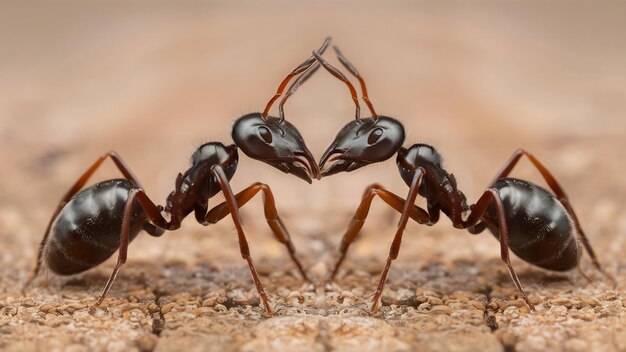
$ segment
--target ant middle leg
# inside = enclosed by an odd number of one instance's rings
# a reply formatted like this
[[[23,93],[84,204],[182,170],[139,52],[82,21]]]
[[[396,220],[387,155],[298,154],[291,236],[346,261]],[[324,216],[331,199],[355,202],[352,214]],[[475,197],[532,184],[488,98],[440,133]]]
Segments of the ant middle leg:
[[[239,209],[262,190],[264,210],[266,220],[276,239],[280,242],[285,245],[293,262],[302,276],[306,281],[310,281],[301,263],[296,256],[296,250],[288,231],[278,214],[275,204],[274,196],[269,186],[265,184],[257,182],[235,195],[237,205]],[[229,214],[230,210],[227,202],[223,202],[209,210],[205,217],[205,221],[204,225],[215,224]]]
[[[555,194],[560,203],[562,204],[573,220],[578,233],[584,246],[590,257],[595,268],[604,275],[615,285],[616,282],[612,275],[605,271],[601,265],[595,253],[587,236],[583,230],[581,225],[568,197],[563,189],[558,182],[546,167],[532,154],[524,149],[520,148],[514,152],[512,156],[505,163],[493,179],[490,185],[492,185],[499,179],[507,177],[520,160],[522,156],[526,156],[540,173],[550,188]]]
[[[525,302],[531,310],[535,310],[535,308],[528,298],[510,261],[509,236],[506,220],[506,216],[503,204],[498,192],[496,188],[490,188],[481,196],[472,209],[466,220],[459,224],[454,225],[463,228],[473,228],[477,226],[483,229],[484,223],[481,222],[481,219],[486,212],[490,203],[493,201],[497,212],[498,226],[498,236],[500,244],[501,254],[501,259],[507,267],[510,276]]]

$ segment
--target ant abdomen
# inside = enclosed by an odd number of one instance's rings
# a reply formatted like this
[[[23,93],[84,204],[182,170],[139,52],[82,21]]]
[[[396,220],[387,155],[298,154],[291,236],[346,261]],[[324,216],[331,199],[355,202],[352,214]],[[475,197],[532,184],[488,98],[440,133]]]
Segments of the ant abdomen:
[[[79,192],[63,207],[51,226],[49,239],[44,250],[45,261],[49,269],[58,274],[65,275],[70,275],[79,273],[94,267],[108,259],[120,247],[120,235],[123,212],[130,190],[137,187],[130,181],[123,179],[114,179],[98,183]],[[130,225],[129,240],[134,239],[147,222],[147,218],[139,203],[135,202]]]
[[[506,216],[506,222],[508,230],[508,240],[509,248],[519,257],[525,261],[548,270],[559,271],[566,271],[576,267],[582,252],[577,244],[575,227],[567,211],[554,195],[543,188],[527,181],[513,178],[503,178],[496,181],[492,187],[496,188],[502,201]],[[497,214],[494,202],[491,202],[483,218],[491,231],[498,239]]]

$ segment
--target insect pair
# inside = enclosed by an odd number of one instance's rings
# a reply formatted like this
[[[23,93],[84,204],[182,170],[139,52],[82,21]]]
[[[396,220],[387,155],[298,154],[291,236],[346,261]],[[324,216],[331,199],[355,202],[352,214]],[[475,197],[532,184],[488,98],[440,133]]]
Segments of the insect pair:
[[[338,59],[349,72],[359,80],[363,99],[371,113],[370,117],[360,119],[360,105],[356,90],[346,76],[321,57],[331,42],[328,37],[321,47],[286,76],[262,113],[251,113],[238,118],[231,131],[235,145],[226,146],[218,142],[205,143],[193,153],[191,168],[177,176],[174,189],[168,197],[164,206],[156,205],[145,192],[129,167],[116,152],[108,152],[98,158],[76,182],[61,200],[48,225],[40,245],[35,268],[25,287],[37,276],[44,261],[47,267],[57,274],[66,275],[76,274],[97,266],[119,249],[117,264],[95,306],[103,302],[122,265],[126,262],[129,243],[143,230],[156,237],[179,228],[183,219],[193,212],[197,221],[203,225],[214,224],[230,214],[237,230],[241,255],[247,263],[265,311],[270,315],[271,309],[250,255],[249,246],[241,225],[239,209],[259,192],[263,193],[265,217],[276,239],[285,245],[294,263],[305,280],[308,276],[297,258],[288,232],[278,214],[272,192],[268,184],[256,183],[236,194],[231,189],[230,182],[237,168],[239,148],[248,156],[309,182],[341,172],[349,172],[370,164],[386,160],[396,154],[399,171],[409,190],[406,200],[376,184],[368,187],[341,242],[340,255],[332,271],[331,280],[335,277],[348,250],[363,225],[374,197],[378,196],[387,204],[402,214],[374,299],[372,313],[377,312],[391,262],[398,256],[403,232],[409,218],[421,224],[431,225],[439,221],[440,211],[448,216],[455,227],[468,230],[475,234],[488,228],[500,242],[501,256],[517,288],[528,305],[533,309],[510,262],[509,249],[525,261],[549,270],[564,271],[578,267],[582,251],[576,238],[581,240],[597,269],[604,273],[588,241],[564,192],[552,175],[534,156],[523,150],[518,150],[497,174],[484,193],[475,204],[469,205],[456,183],[454,176],[443,169],[440,154],[431,146],[419,143],[403,149],[405,135],[403,125],[395,118],[377,115],[369,98],[364,80],[354,66],[335,48]],[[322,157],[318,166],[298,130],[284,118],[284,103],[321,66],[347,85],[355,105],[355,119],[342,128]],[[553,190],[553,194],[532,183],[507,176],[524,154],[529,158]],[[91,176],[110,157],[125,178],[103,181],[83,189]],[[221,191],[226,201],[209,209],[209,199]],[[281,97],[278,118],[268,115],[273,103]],[[418,194],[426,199],[426,210],[414,204]]]

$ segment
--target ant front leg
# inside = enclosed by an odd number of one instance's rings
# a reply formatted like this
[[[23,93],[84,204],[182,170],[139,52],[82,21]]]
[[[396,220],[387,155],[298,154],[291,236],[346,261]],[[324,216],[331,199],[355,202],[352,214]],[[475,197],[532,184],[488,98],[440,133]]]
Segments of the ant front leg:
[[[257,182],[235,195],[236,203],[239,209],[256,195],[259,191],[263,192],[264,211],[266,220],[274,235],[277,240],[285,245],[293,262],[294,262],[303,278],[307,281],[310,281],[302,265],[296,256],[296,251],[288,231],[279,216],[276,208],[273,194],[269,186],[265,184]],[[206,215],[204,225],[216,223],[229,214],[230,210],[227,202],[223,202],[210,210]]]
[[[87,170],[86,170],[66,193],[59,202],[49,221],[40,244],[34,269],[30,276],[25,283],[22,289],[23,293],[37,276],[41,268],[43,251],[47,243],[51,228],[53,223],[63,208],[83,187],[96,170],[98,169],[107,158],[112,158],[111,159],[126,179],[134,183],[137,187],[141,187],[140,183],[129,167],[119,155],[114,151],[110,151],[100,156]]]
[[[219,165],[214,165],[211,169],[219,184],[226,199],[226,203],[228,207],[234,223],[237,230],[241,254],[243,259],[246,260],[254,282],[267,315],[272,316],[272,311],[268,303],[267,297],[259,278],[251,257],[248,243],[242,228],[239,210],[236,198],[231,189],[228,178],[222,167]]]
[[[471,228],[479,224],[482,217],[486,212],[491,200],[495,203],[498,221],[498,234],[501,252],[501,259],[505,264],[512,279],[516,287],[521,294],[524,300],[531,310],[535,310],[534,306],[529,300],[510,261],[508,227],[507,227],[505,210],[497,189],[491,187],[482,195],[476,203],[471,212],[466,220],[459,224],[455,224],[455,227],[466,228]]]
[[[428,213],[423,209],[414,205],[425,171],[421,166],[415,172],[406,200],[386,190],[379,185],[375,184],[368,187],[347,231],[342,240],[340,251],[340,257],[336,263],[330,278],[332,280],[336,274],[340,265],[343,261],[350,245],[355,239],[363,225],[369,211],[374,196],[377,195],[390,206],[396,210],[401,212],[401,216],[396,233],[392,242],[386,264],[382,272],[377,289],[374,294],[373,303],[371,313],[376,314],[380,305],[380,301],[391,263],[398,256],[403,233],[409,218],[413,219],[419,223],[424,224],[430,223],[430,219]]]
[[[554,192],[558,199],[567,211],[573,220],[582,242],[590,257],[594,266],[614,284],[616,281],[609,273],[604,270],[599,262],[587,236],[581,226],[577,216],[574,211],[570,201],[563,189],[547,168],[531,153],[523,149],[517,149],[496,175],[490,184],[491,186],[499,179],[507,177],[518,162],[522,156],[526,156],[540,173],[553,192]]]
[[[389,255],[387,259],[385,267],[381,275],[377,289],[374,294],[373,303],[371,311],[372,314],[376,314],[381,303],[381,297],[390,267],[392,261],[396,259],[399,253],[403,233],[409,219],[411,210],[414,204],[426,170],[420,167],[415,171],[407,197],[406,201],[404,205],[398,227],[390,248]]]
[[[361,202],[354,215],[348,228],[341,241],[340,250],[340,255],[334,266],[328,281],[332,281],[335,277],[346,256],[348,250],[350,246],[356,238],[365,222],[373,200],[375,196],[379,196],[383,201],[397,211],[402,213],[406,202],[404,199],[387,190],[378,184],[373,184],[368,186],[363,195]],[[409,211],[409,216],[415,221],[421,224],[426,224],[430,223],[429,213],[420,207],[414,205]]]

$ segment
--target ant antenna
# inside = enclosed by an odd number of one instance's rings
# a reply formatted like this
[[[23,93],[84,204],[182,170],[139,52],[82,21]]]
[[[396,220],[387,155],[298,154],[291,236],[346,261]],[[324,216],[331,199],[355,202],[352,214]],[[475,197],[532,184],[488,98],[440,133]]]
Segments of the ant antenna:
[[[322,57],[317,51],[313,51],[313,56],[318,60],[320,64],[334,76],[345,83],[350,91],[353,100],[355,104],[355,117],[358,122],[360,118],[360,106],[358,100],[357,93],[354,87],[346,77],[336,68],[331,65],[326,61]]]
[[[295,80],[291,85],[280,102],[279,107],[279,116],[280,120],[279,123],[282,123],[284,120],[284,105],[290,96],[294,94],[296,90],[318,70],[320,66],[320,62],[317,62],[312,66]]]
[[[355,67],[347,60],[338,47],[334,44],[333,48],[339,60],[348,71],[349,71],[359,80],[361,88],[362,94],[362,98],[368,107],[372,115],[372,120],[377,120],[378,117],[368,96],[366,85],[364,80]]]
[[[305,71],[311,67],[316,61],[314,56],[311,56],[304,62],[297,67],[290,73],[284,79],[279,86],[276,93],[270,100],[267,104],[265,109],[262,115],[263,119],[266,120],[272,105],[282,94],[290,80],[294,77]],[[330,43],[332,39],[331,37],[327,37],[322,45],[319,49],[319,52],[323,53],[326,49]]]

